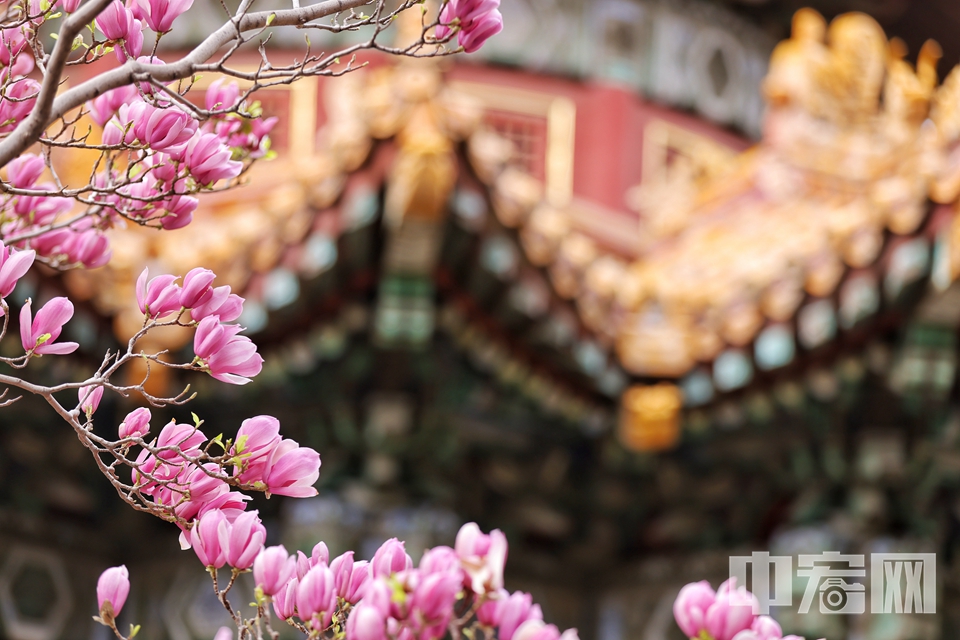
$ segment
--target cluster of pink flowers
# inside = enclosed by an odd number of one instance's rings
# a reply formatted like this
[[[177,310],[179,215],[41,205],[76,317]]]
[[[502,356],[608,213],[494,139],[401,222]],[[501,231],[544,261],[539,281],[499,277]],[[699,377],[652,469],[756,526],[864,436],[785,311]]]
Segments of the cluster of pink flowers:
[[[674,615],[679,628],[692,640],[804,640],[794,635],[783,636],[781,626],[769,616],[755,614],[759,609],[757,598],[743,586],[737,587],[735,579],[731,578],[723,583],[715,592],[706,580],[688,584],[682,588],[674,603]]]
[[[236,82],[226,84],[223,79],[218,79],[211,84],[206,93],[204,107],[213,114],[202,127],[205,132],[212,133],[226,142],[227,146],[242,153],[246,158],[257,159],[266,156],[269,150],[269,134],[280,119],[276,117],[264,118],[243,118],[230,111],[242,106],[241,92]]]
[[[561,634],[557,627],[543,623],[541,611],[528,594],[517,592],[510,596],[503,588],[503,573],[507,550],[506,539],[499,530],[484,535],[474,522],[461,527],[454,548],[442,546],[427,550],[416,568],[405,550],[404,543],[394,538],[383,543],[370,562],[354,560],[354,552],[349,551],[331,561],[325,543],[317,543],[309,557],[299,551],[291,556],[283,546],[264,548],[252,563],[254,577],[260,596],[272,600],[274,612],[283,620],[298,618],[307,629],[318,633],[328,628],[338,610],[346,615],[346,639],[351,640],[430,640],[444,637],[454,616],[461,615],[477,604],[476,620],[486,631],[496,630],[501,640],[577,640],[576,631],[572,629]],[[227,534],[221,533],[217,540],[234,544]]]
[[[345,640],[435,640],[445,636],[455,616],[478,625],[486,637],[496,637],[500,640],[578,640],[575,628],[560,632],[556,626],[544,622],[542,612],[528,593],[517,591],[510,595],[502,586],[507,543],[499,529],[484,535],[475,523],[468,523],[459,530],[454,548],[442,546],[427,550],[416,568],[402,542],[393,537],[382,544],[371,561],[355,560],[353,550],[332,559],[323,541],[314,546],[309,557],[301,550],[292,555],[282,546],[263,547],[266,532],[255,511],[241,513],[231,520],[225,515],[212,510],[200,517],[189,533],[195,551],[207,568],[218,568],[226,564],[241,572],[252,568],[259,604],[271,603],[278,618],[290,621],[296,620],[313,635],[328,630],[337,614],[339,620],[346,618]],[[120,611],[129,593],[129,578],[125,566],[108,568],[98,580],[97,593],[101,616],[109,625]],[[229,636],[222,628],[216,638]]]
[[[441,40],[446,38],[457,28],[458,43],[466,53],[472,53],[480,49],[486,40],[500,32],[503,27],[503,19],[499,10],[500,0],[448,0],[441,11],[440,16],[440,24],[436,29],[436,37]]]
[[[233,384],[245,384],[261,371],[263,360],[257,351],[256,346],[248,337],[239,335],[244,328],[236,324],[225,324],[237,319],[242,313],[244,298],[232,293],[228,285],[213,288],[214,272],[203,268],[192,269],[182,278],[182,286],[176,283],[177,277],[172,275],[159,275],[148,281],[150,271],[146,267],[139,277],[136,286],[136,296],[140,310],[148,318],[159,319],[189,311],[193,322],[198,322],[194,340],[195,364],[218,380]]]
[[[20,248],[30,248],[38,254],[68,265],[77,264],[89,268],[100,267],[110,260],[111,253],[107,239],[89,217],[66,227],[49,231],[31,239],[17,243]],[[0,227],[0,233],[5,237],[11,237],[51,224],[62,214],[70,211],[74,203],[69,198],[45,195],[8,195],[0,199],[0,209],[9,215]],[[46,167],[42,157],[32,154],[24,154],[7,165],[7,182],[15,189],[33,191],[39,193],[56,192],[56,185],[50,182],[41,182],[40,179]]]
[[[15,246],[31,249],[58,266],[80,265],[92,269],[106,264],[112,255],[105,231],[123,216],[139,221],[153,221],[169,231],[189,225],[200,201],[192,195],[221,181],[236,179],[244,169],[244,162],[265,156],[269,150],[269,134],[278,119],[255,117],[245,111],[238,84],[217,81],[208,89],[205,101],[212,114],[203,121],[180,105],[167,101],[149,85],[130,85],[111,90],[86,103],[90,117],[103,128],[102,143],[129,155],[125,170],[104,170],[94,176],[94,201],[101,206],[90,215],[62,228],[45,230],[74,207],[74,199],[57,195],[59,189],[53,182],[40,180],[46,167],[43,157],[27,153],[7,165],[7,183],[21,194],[5,194],[0,201],[0,237],[24,236]],[[95,20],[96,27],[115,48],[120,63],[132,58],[146,64],[162,64],[156,57],[140,57],[145,27],[166,33],[175,18],[188,9],[193,0],[114,0]],[[35,68],[27,40],[33,26],[0,29],[0,81],[0,136],[12,130],[32,110],[40,85],[25,76]],[[80,6],[76,0],[61,0],[67,13]]]
[[[280,425],[276,418],[264,415],[245,420],[240,427],[235,443],[229,452],[235,468],[235,474],[240,481],[271,494],[283,495],[291,497],[310,497],[317,494],[312,485],[318,480],[320,461],[318,452],[306,447],[300,447],[296,441],[282,438],[279,433]]]
[[[256,512],[246,512],[247,495],[232,490],[224,471],[218,464],[208,463],[197,466],[196,462],[206,450],[207,439],[199,427],[172,422],[163,428],[156,439],[140,452],[131,478],[141,493],[171,510],[180,520],[182,547],[194,549],[205,566],[221,567],[226,563],[238,569],[249,569],[265,538],[265,532]],[[227,466],[232,466],[234,479],[241,484],[266,493],[296,497],[309,497],[318,494],[313,486],[319,477],[320,457],[316,451],[279,435],[279,420],[270,416],[257,416],[243,422],[235,442],[227,454]],[[150,429],[150,411],[140,407],[126,416],[118,431],[121,438],[144,438]]]
[[[37,80],[25,77],[32,72],[35,66],[33,58],[29,54],[27,36],[32,34],[31,24],[0,29],[0,81],[3,85],[0,91],[0,135],[9,133],[31,112],[36,101],[40,86]]]
[[[0,216],[0,236],[7,238],[23,234],[50,224],[74,206],[70,198],[48,195],[59,191],[54,183],[40,180],[45,168],[44,159],[38,155],[24,154],[7,164],[7,182],[14,189],[36,193],[4,195],[0,200],[0,208],[4,215]],[[33,35],[34,26],[29,24],[0,30],[0,80],[4,84],[0,94],[0,135],[8,133],[32,111],[40,86],[38,82],[25,76],[33,71],[35,65],[27,39]],[[108,242],[99,229],[87,219],[71,226],[55,230],[26,241],[15,243],[20,248],[29,248],[62,264],[77,265],[93,268],[106,264],[110,257]]]

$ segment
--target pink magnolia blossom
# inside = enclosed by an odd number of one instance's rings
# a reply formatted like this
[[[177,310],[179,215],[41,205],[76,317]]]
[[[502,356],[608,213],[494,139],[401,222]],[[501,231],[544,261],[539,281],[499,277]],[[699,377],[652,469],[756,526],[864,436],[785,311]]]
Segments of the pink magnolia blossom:
[[[679,627],[689,639],[699,636],[702,630],[706,629],[706,613],[716,600],[716,594],[707,581],[686,584],[680,591],[673,605],[674,616]]]
[[[89,418],[96,411],[103,396],[104,387],[100,386],[81,386],[78,390],[79,405],[81,412]]]
[[[229,627],[223,626],[220,627],[215,635],[213,640],[232,640],[233,636],[233,630]]]
[[[199,267],[189,270],[183,278],[180,294],[180,305],[185,308],[189,309],[205,302],[211,298],[213,294],[211,284],[216,276],[211,270]]]
[[[320,541],[312,548],[310,559],[311,566],[318,564],[329,564],[329,551],[325,542]]]
[[[458,572],[462,571],[460,558],[452,548],[445,546],[439,546],[428,550],[424,553],[420,561],[419,566],[420,571],[425,575],[436,573]]]
[[[362,602],[351,610],[346,624],[346,635],[349,640],[387,640],[386,625],[386,617],[377,608],[366,603]]]
[[[197,182],[203,185],[210,185],[222,179],[236,178],[242,170],[242,162],[231,160],[232,153],[214,133],[202,133],[193,137],[187,145],[184,160],[191,174]]]
[[[233,108],[238,104],[240,96],[240,91],[239,86],[236,82],[232,82],[225,84],[225,78],[219,78],[212,82],[205,95],[205,103],[206,109],[211,111],[218,110],[228,110]]]
[[[220,544],[219,527],[225,520],[224,514],[217,509],[206,513],[199,517],[190,532],[189,537],[194,552],[205,566],[219,568],[225,564],[224,552]]]
[[[88,229],[80,231],[70,229],[60,247],[60,251],[64,254],[70,263],[78,263],[89,269],[97,268],[105,265],[109,260],[112,254],[108,238],[100,231],[96,229]]]
[[[192,309],[191,314],[192,318],[198,321],[209,316],[218,316],[221,322],[230,322],[237,319],[242,312],[244,299],[237,295],[232,293],[229,284],[214,288],[211,297],[208,301]]]
[[[80,346],[75,342],[55,343],[61,332],[64,324],[69,321],[74,312],[73,304],[65,297],[57,297],[52,299],[38,311],[34,319],[32,315],[32,299],[27,299],[20,311],[20,332],[22,346],[26,352],[41,355],[63,355],[71,353]]]
[[[388,577],[373,577],[371,570],[371,580],[368,582],[366,592],[361,603],[365,605],[374,607],[385,618],[390,615],[394,605],[393,600],[394,592],[393,587],[389,581]]]
[[[502,30],[503,26],[502,16],[499,11],[500,0],[449,0],[441,12],[440,17],[441,24],[436,28],[436,37],[440,39],[448,38],[452,30],[451,26],[455,23],[459,25],[458,44],[463,47],[466,53],[471,53],[481,48],[485,41]]]
[[[248,569],[252,566],[257,556],[263,548],[266,537],[266,530],[261,522],[257,511],[250,511],[238,516],[232,524],[225,521],[221,523],[219,532],[221,548],[224,550],[226,563],[235,568],[243,570]]]
[[[468,30],[462,30],[458,36],[458,42],[464,49],[464,53],[472,53],[480,49],[485,42],[491,37],[499,33],[503,28],[503,21],[502,16],[498,10],[485,15],[477,20],[472,28]]]
[[[768,616],[763,615],[757,617],[749,629],[741,631],[734,636],[734,640],[805,640],[795,635],[782,636],[782,631],[780,625],[774,620]]]
[[[70,234],[69,230],[65,229],[58,229],[41,235],[30,240],[30,246],[35,250],[36,254],[47,256],[53,256],[58,252],[60,247]]]
[[[197,121],[187,113],[176,107],[160,108],[147,105],[134,123],[134,132],[137,139],[154,150],[167,152],[176,159],[187,144],[196,133],[198,126]]]
[[[388,577],[393,574],[412,568],[412,560],[405,551],[405,543],[400,541],[396,538],[391,538],[384,542],[377,550],[371,563],[372,576],[377,577]]]
[[[177,423],[172,421],[163,428],[158,436],[155,446],[162,450],[157,454],[160,459],[166,461],[177,461],[184,455],[195,457],[201,453],[201,445],[206,441],[206,437],[199,429],[192,425]]]
[[[32,78],[22,78],[14,80],[5,86],[0,97],[0,133],[12,131],[16,125],[24,119],[33,111],[40,89],[40,84]]]
[[[334,611],[337,601],[337,594],[333,572],[324,564],[317,564],[309,569],[299,582],[297,593],[297,611],[302,620],[306,620],[319,615],[321,620]]]
[[[148,170],[150,178],[157,180],[167,190],[174,188],[175,183],[181,183],[181,177],[178,166],[169,155],[161,152],[157,152],[148,156],[143,163],[145,168]]]
[[[119,106],[115,115],[106,122],[102,135],[102,142],[106,145],[133,145],[137,140],[135,129],[137,124],[147,117],[148,110],[152,108],[137,95],[132,100]]]
[[[127,8],[131,13],[135,19],[139,20],[144,23],[144,16],[142,11],[137,1],[138,0],[126,0],[125,4]]]
[[[334,575],[335,585],[339,596],[343,598],[343,594],[349,587],[349,583],[352,576],[354,564],[354,551],[348,551],[334,559],[330,564],[330,568]]]
[[[248,157],[252,159],[263,157],[269,149],[269,134],[280,119],[276,117],[265,118],[258,118],[247,121],[232,119],[218,122],[215,126],[215,133],[231,148],[240,151]]]
[[[174,283],[177,277],[170,275],[159,275],[147,282],[150,268],[146,267],[141,273],[136,284],[136,298],[141,312],[152,317],[158,318],[169,314],[180,309],[180,287]]]
[[[541,620],[534,619],[523,623],[513,636],[514,640],[578,640],[578,635],[576,629],[568,629],[561,634],[556,626],[546,624]]]
[[[27,41],[24,35],[26,27],[11,27],[4,29],[0,29],[0,63],[4,68],[0,72],[0,81],[4,81],[11,77],[15,78],[28,75],[35,69],[35,63],[33,57],[29,54],[30,50],[27,46]]]
[[[130,22],[128,31],[123,40],[119,42],[114,51],[117,58],[121,64],[125,63],[128,59],[136,59],[141,55],[144,40],[143,35],[143,22],[139,19],[131,12],[130,14],[133,18]]]
[[[115,197],[111,203],[118,214],[121,210],[124,215],[140,219],[147,219],[152,217],[156,211],[157,203],[151,200],[159,194],[152,180],[146,179],[121,187],[118,191],[123,197]]]
[[[253,574],[256,583],[266,595],[276,595],[287,581],[294,576],[296,559],[290,556],[283,545],[264,548],[258,555],[253,564]]]
[[[188,10],[193,5],[193,0],[138,0],[141,15],[152,30],[158,33],[165,33],[169,31],[175,19]]]
[[[127,599],[130,589],[129,574],[125,565],[107,569],[99,577],[96,590],[100,617],[108,622],[114,619],[121,611]]]
[[[226,482],[212,474],[216,474],[219,470],[218,466],[208,462],[200,467],[194,467],[181,474],[182,484],[179,489],[171,488],[171,495],[164,502],[176,505],[174,510],[177,515],[186,520],[190,520],[200,514],[202,507],[230,490]]]
[[[218,316],[210,316],[201,320],[197,327],[194,338],[194,351],[196,356],[204,360],[208,359],[228,346],[229,342],[244,328],[238,325],[230,325],[220,324]]]
[[[121,439],[132,437],[144,437],[149,433],[150,427],[149,422],[152,416],[150,410],[145,407],[140,407],[128,413],[123,422],[119,425],[118,432],[118,437]]]
[[[483,534],[475,523],[467,523],[459,530],[455,543],[455,550],[460,557],[468,579],[467,584],[478,594],[497,591],[503,588],[503,573],[508,547],[505,535],[500,530],[494,530],[489,534]]]
[[[262,368],[263,358],[257,353],[256,346],[247,336],[235,335],[228,341],[224,347],[211,355],[206,361],[206,368],[212,377],[226,383],[241,385],[249,383],[252,377],[259,374]]]
[[[349,551],[336,558],[330,565],[335,574],[337,590],[340,597],[351,604],[357,604],[364,596],[366,585],[371,576],[370,565],[365,561],[353,561],[353,552]]]
[[[758,640],[779,640],[782,636],[782,629],[778,623],[772,618],[766,615],[756,616],[756,618],[751,626],[751,630],[757,635]]]
[[[11,66],[11,62],[15,63],[16,59],[27,47],[27,41],[21,27],[9,27],[4,29],[0,30],[0,65],[7,67]],[[30,71],[25,72],[18,72],[14,75],[24,75]]]
[[[38,225],[43,225],[53,221],[59,214],[69,210],[73,205],[72,199],[62,197],[54,197],[42,195],[19,195],[14,198],[13,211],[26,222]],[[56,185],[49,183],[41,183],[30,186],[39,190],[56,190]],[[70,230],[64,230],[68,235]]]
[[[251,497],[236,491],[229,491],[218,496],[201,506],[200,515],[210,510],[216,509],[221,511],[229,522],[233,523],[241,515],[245,512],[247,501],[251,500]]]
[[[495,593],[489,594],[484,602],[477,610],[477,619],[480,624],[487,627],[495,627],[499,626],[501,622],[504,603],[508,600],[510,594],[504,589]]]
[[[542,620],[543,616],[539,605],[533,604],[531,595],[520,591],[516,591],[508,597],[495,602],[499,605],[496,615],[499,619],[498,640],[512,640],[515,633],[520,626],[529,620]]]
[[[108,40],[120,40],[126,37],[132,26],[133,16],[120,0],[113,0],[95,19],[96,25]]]
[[[87,107],[91,117],[100,127],[104,127],[108,120],[115,115],[121,106],[132,102],[138,98],[138,93],[135,85],[126,85],[105,92],[87,103]]]
[[[34,262],[37,253],[32,250],[14,251],[7,247],[0,240],[0,298],[5,298],[13,292],[19,280],[27,272]],[[0,309],[0,316],[4,315]]]
[[[313,486],[319,477],[321,462],[319,455],[316,451],[308,447],[300,447],[295,441],[287,439],[276,446],[267,465],[263,480],[269,494],[282,495],[292,497],[311,497],[317,495],[317,491]]]
[[[296,556],[296,577],[298,580],[302,580],[312,567],[310,560],[303,552],[298,550]]]
[[[279,618],[286,620],[294,616],[296,612],[296,603],[299,581],[295,577],[287,581],[273,597],[274,609]]]
[[[458,571],[457,573],[434,573],[423,577],[413,592],[412,606],[418,613],[423,625],[427,627],[439,627],[441,636],[451,617],[458,593],[462,586],[462,578]]]
[[[742,587],[736,588],[735,581],[732,577],[723,583],[717,591],[715,601],[706,612],[705,621],[706,631],[716,640],[732,640],[737,633],[751,627],[755,617],[753,611],[758,605],[755,596]]]
[[[193,219],[193,215],[199,204],[199,200],[195,197],[183,195],[174,195],[170,199],[163,202],[163,208],[166,212],[160,219],[161,226],[166,230],[170,231],[182,228],[190,224]]]
[[[263,415],[244,420],[238,432],[234,445],[230,451],[230,455],[239,458],[239,463],[236,467],[238,478],[243,482],[252,483],[263,480],[263,473],[275,448],[281,441],[279,420],[271,416]],[[212,324],[210,320],[215,320],[216,316],[202,320],[197,330],[198,334],[205,323]]]
[[[33,186],[41,176],[46,167],[42,157],[35,154],[23,154],[10,162],[7,166],[8,178],[10,184],[17,188],[23,189],[27,189]]]
[[[79,7],[81,0],[62,0],[60,5],[64,11],[68,13],[72,13],[76,11]]]

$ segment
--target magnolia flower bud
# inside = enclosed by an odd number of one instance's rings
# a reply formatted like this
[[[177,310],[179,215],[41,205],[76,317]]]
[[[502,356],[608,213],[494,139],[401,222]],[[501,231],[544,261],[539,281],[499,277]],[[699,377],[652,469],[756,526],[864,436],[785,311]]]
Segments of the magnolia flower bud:
[[[123,608],[130,590],[129,575],[126,567],[123,565],[107,569],[99,577],[96,590],[100,617],[106,624],[110,625]]]
[[[193,549],[205,567],[221,568],[225,562],[224,552],[221,546],[219,532],[220,525],[226,521],[224,514],[219,510],[214,510],[206,513],[198,518],[189,534],[189,539]]]
[[[96,25],[108,40],[119,40],[125,38],[132,25],[133,17],[131,14],[120,0],[114,0],[109,5],[98,14],[95,20]]]
[[[374,607],[361,603],[350,612],[346,627],[347,636],[353,640],[386,640],[386,633],[385,616]]]
[[[707,581],[687,584],[680,591],[674,603],[673,608],[675,619],[680,628],[688,638],[697,637],[706,626],[706,613],[716,599],[716,594]]]
[[[374,577],[389,577],[391,574],[406,570],[412,567],[412,561],[405,551],[404,543],[395,538],[391,538],[383,543],[376,552],[372,561],[372,573]]]
[[[104,388],[101,386],[83,386],[78,389],[78,394],[80,411],[89,419],[97,409],[102,397]]]
[[[735,580],[731,578],[722,584],[717,592],[715,601],[708,609],[705,616],[706,630],[715,640],[730,640],[741,631],[750,628],[754,620],[754,610],[757,598],[743,587],[736,588]]]
[[[212,270],[198,267],[189,271],[183,278],[180,294],[180,303],[182,307],[190,309],[209,300],[213,294],[211,284],[216,277]]]
[[[145,407],[140,407],[128,413],[124,420],[120,425],[118,429],[118,437],[122,439],[130,437],[142,437],[146,436],[150,428],[149,422],[151,418],[151,413],[149,409]]]
[[[158,33],[165,33],[170,31],[173,21],[192,6],[194,0],[138,0],[141,15],[152,30]]]
[[[249,569],[253,564],[255,559],[262,549],[266,538],[266,530],[259,518],[257,510],[241,514],[229,527],[225,521],[220,528],[220,544],[225,553],[226,563],[237,569]]]
[[[174,283],[177,277],[170,275],[159,275],[148,282],[149,268],[145,268],[138,278],[136,285],[136,298],[141,312],[151,317],[158,318],[169,314],[180,309],[180,287]]]
[[[253,574],[256,583],[266,595],[274,595],[294,576],[296,559],[290,556],[283,545],[264,548],[258,555],[253,564]]]

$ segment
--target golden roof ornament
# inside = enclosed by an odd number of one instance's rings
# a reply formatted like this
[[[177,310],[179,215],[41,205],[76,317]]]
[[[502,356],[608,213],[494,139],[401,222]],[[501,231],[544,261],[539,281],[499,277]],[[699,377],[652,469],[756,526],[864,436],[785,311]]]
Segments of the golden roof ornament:
[[[829,26],[819,13],[806,8],[795,15],[792,36],[774,49],[764,91],[769,107],[761,142],[737,156],[692,133],[671,131],[672,125],[654,121],[645,132],[643,183],[626,195],[642,216],[636,252],[614,256],[624,265],[619,287],[593,288],[598,259],[582,266],[578,282],[560,248],[578,233],[571,212],[554,208],[547,217],[537,208],[528,219],[513,213],[505,225],[522,219],[521,235],[531,261],[563,276],[563,293],[578,300],[585,323],[600,334],[614,334],[622,365],[637,375],[681,377],[699,362],[710,362],[721,350],[750,344],[767,323],[789,321],[807,296],[832,297],[848,269],[875,265],[885,246],[885,233],[913,235],[928,215],[929,203],[953,203],[960,192],[960,115],[960,71],[955,70],[937,87],[935,67],[941,51],[930,41],[920,51],[915,70],[904,58],[902,42],[887,41],[880,26],[870,17],[856,12],[837,17]],[[595,312],[599,307],[611,310],[606,316]]]

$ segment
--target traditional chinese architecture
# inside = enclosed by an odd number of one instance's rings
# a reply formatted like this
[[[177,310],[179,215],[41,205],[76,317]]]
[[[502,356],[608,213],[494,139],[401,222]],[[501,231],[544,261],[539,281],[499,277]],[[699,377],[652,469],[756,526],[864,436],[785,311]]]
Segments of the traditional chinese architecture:
[[[74,324],[91,356],[140,325],[131,287],[143,267],[177,274],[204,265],[248,298],[242,321],[268,362],[257,382],[240,390],[190,377],[201,396],[190,408],[221,432],[270,407],[292,436],[322,451],[321,496],[315,500],[261,504],[273,536],[291,546],[321,536],[332,546],[365,549],[396,533],[422,549],[449,539],[463,518],[503,528],[513,543],[508,580],[537,594],[551,616],[589,638],[673,638],[670,603],[684,580],[726,577],[729,556],[765,549],[782,554],[888,549],[938,552],[940,614],[873,616],[780,615],[785,629],[810,636],[933,640],[956,633],[960,578],[954,551],[960,541],[960,418],[955,397],[956,333],[960,318],[960,222],[960,70],[938,75],[939,47],[928,42],[913,59],[865,13],[826,19],[810,9],[795,13],[789,37],[775,46],[755,25],[715,5],[697,3],[684,15],[651,2],[604,3],[594,17],[611,38],[590,38],[594,52],[566,46],[545,71],[536,51],[520,51],[527,2],[515,3],[516,25],[485,63],[372,60],[369,68],[328,83],[309,79],[262,95],[263,108],[283,117],[274,139],[280,158],[257,166],[243,189],[209,195],[192,226],[162,235],[134,227],[114,232],[114,260],[103,269],[35,280],[21,297],[64,288],[88,306]],[[68,441],[51,449],[58,427],[27,403],[10,412],[4,486],[0,580],[0,619],[13,639],[83,638],[91,634],[77,587],[97,569],[96,557],[122,557],[162,576],[163,593],[142,594],[129,615],[173,639],[213,636],[218,603],[188,605],[205,576],[179,553],[166,526],[124,513]],[[189,351],[189,332],[157,336],[156,347]],[[106,430],[130,407],[105,402],[97,416]],[[87,550],[90,566],[48,551],[52,546]],[[188,379],[154,374],[156,389],[178,390]],[[47,474],[48,455],[58,455],[58,474]]]

